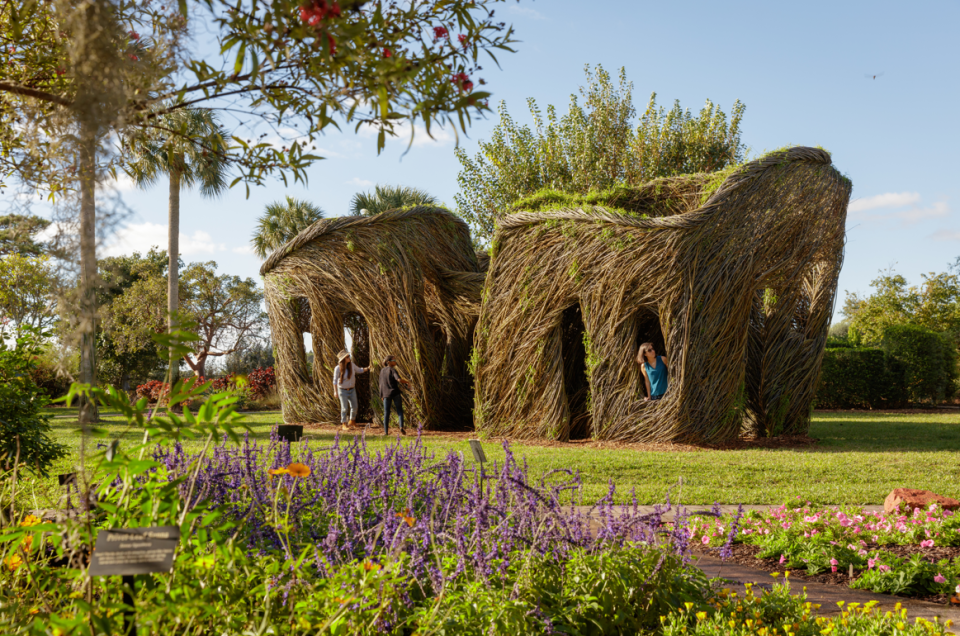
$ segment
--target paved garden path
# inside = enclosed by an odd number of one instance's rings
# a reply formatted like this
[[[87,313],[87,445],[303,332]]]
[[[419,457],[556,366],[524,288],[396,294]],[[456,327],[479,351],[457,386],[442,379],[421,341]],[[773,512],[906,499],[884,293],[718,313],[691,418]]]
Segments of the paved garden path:
[[[874,600],[881,611],[893,610],[898,603],[907,610],[910,624],[919,616],[931,621],[938,616],[942,622],[951,619],[960,629],[960,608],[902,597],[880,594],[838,586],[796,579],[792,586],[797,590],[805,588],[809,602],[822,605],[817,613],[826,616],[840,614],[841,608],[836,604],[841,601],[845,604],[851,602],[866,603]],[[721,577],[729,581],[728,588],[741,594],[745,592],[745,584],[752,584],[754,588],[771,589],[773,584],[783,579],[772,577],[770,572],[734,563],[709,556],[694,554],[692,563],[711,578]],[[764,511],[779,507],[771,505],[743,505],[744,512],[753,510]],[[710,511],[712,507],[694,505],[685,507],[689,513],[700,511]],[[737,512],[738,506],[720,505],[722,514],[732,514]],[[633,508],[629,506],[614,506],[613,514],[624,513]],[[865,511],[883,511],[883,506],[877,505],[861,506]],[[638,506],[638,510],[644,514],[654,513],[654,506]],[[671,510],[663,515],[663,520],[668,522],[674,519],[675,511]],[[580,506],[579,510],[584,514],[590,513],[590,507]],[[594,508],[593,517],[598,516]],[[958,633],[955,628],[952,633]]]

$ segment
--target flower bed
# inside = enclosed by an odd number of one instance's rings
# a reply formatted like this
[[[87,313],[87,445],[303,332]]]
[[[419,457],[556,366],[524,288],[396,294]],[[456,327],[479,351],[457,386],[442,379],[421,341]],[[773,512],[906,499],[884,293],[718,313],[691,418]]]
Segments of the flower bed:
[[[782,506],[763,513],[752,512],[744,517],[732,553],[739,562],[778,571],[793,570],[821,581],[875,592],[915,597],[938,602],[960,602],[960,516],[933,505],[928,509],[905,513],[889,514],[853,508],[813,508],[808,505],[791,508]],[[730,520],[719,518],[691,526],[691,538],[702,549],[717,547]]]
[[[100,449],[80,463],[96,467],[76,477],[85,507],[55,524],[13,510],[13,523],[0,517],[0,598],[0,634],[95,634],[123,632],[129,589],[119,576],[86,575],[99,528],[175,526],[181,530],[172,570],[134,577],[138,633],[243,634],[608,634],[771,634],[770,627],[798,636],[826,633],[896,635],[944,634],[943,624],[905,626],[889,617],[860,613],[829,620],[814,617],[811,606],[781,587],[768,594],[739,599],[714,590],[701,571],[687,564],[690,537],[704,524],[676,508],[673,525],[662,523],[669,504],[647,514],[613,507],[615,488],[587,514],[575,506],[580,483],[576,471],[558,470],[534,482],[505,445],[505,461],[479,472],[457,452],[440,457],[427,453],[418,440],[372,452],[358,439],[326,447],[238,437],[232,392],[210,395],[199,412],[148,416],[144,401],[132,405],[124,392],[84,389],[104,406],[125,414],[129,427],[142,427],[150,443],[140,447],[121,445],[109,458]],[[170,390],[171,409],[192,399],[208,389],[185,381]],[[179,441],[185,436],[206,438],[203,452],[186,454]],[[20,478],[16,470],[0,474],[0,488],[15,494]],[[717,535],[729,541],[738,534],[738,517],[733,517]]]

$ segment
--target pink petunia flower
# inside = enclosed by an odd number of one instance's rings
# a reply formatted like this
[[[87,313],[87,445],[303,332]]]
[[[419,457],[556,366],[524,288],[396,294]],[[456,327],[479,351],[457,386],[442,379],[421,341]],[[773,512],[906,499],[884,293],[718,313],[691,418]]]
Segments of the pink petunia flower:
[[[941,575],[943,574],[937,573],[934,578],[934,581],[939,584],[945,583],[946,582],[946,578]]]
[[[706,535],[704,535],[701,540],[704,545],[706,545],[710,543],[710,538]]]
[[[890,567],[889,566],[884,564],[880,564],[877,569],[882,572],[886,572],[890,571]]]
[[[781,554],[779,561],[780,564],[784,564],[787,560],[785,555],[783,554]]]
[[[935,542],[931,539],[921,541],[920,546],[923,548],[933,547]]]

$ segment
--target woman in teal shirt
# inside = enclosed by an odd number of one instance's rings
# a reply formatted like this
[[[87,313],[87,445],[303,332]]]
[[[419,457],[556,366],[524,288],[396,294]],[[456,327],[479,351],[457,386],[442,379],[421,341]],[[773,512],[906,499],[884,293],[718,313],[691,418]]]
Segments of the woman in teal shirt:
[[[656,355],[653,344],[648,342],[641,345],[637,356],[637,362],[641,367],[645,382],[648,396],[645,401],[653,401],[660,400],[666,392],[668,385],[668,361],[666,357]]]

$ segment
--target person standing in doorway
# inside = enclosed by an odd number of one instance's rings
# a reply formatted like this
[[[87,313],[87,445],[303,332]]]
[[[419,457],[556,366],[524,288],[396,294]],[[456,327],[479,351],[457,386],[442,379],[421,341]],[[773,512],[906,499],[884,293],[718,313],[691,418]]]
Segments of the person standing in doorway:
[[[409,386],[410,382],[400,377],[396,369],[396,358],[391,355],[384,360],[384,368],[380,371],[379,382],[380,395],[383,401],[383,414],[384,435],[389,434],[389,423],[391,407],[395,409],[398,416],[401,435],[405,435],[404,420],[402,404],[401,384]]]
[[[648,342],[641,345],[637,356],[637,362],[641,367],[645,382],[648,397],[644,401],[656,401],[662,399],[668,387],[668,373],[669,367],[667,358],[656,354],[653,344]]]
[[[369,367],[362,368],[353,363],[349,352],[343,350],[338,355],[338,364],[334,369],[333,384],[335,390],[338,394],[341,406],[341,422],[342,430],[346,431],[353,427],[358,413],[358,402],[356,388],[356,374],[369,372]]]

